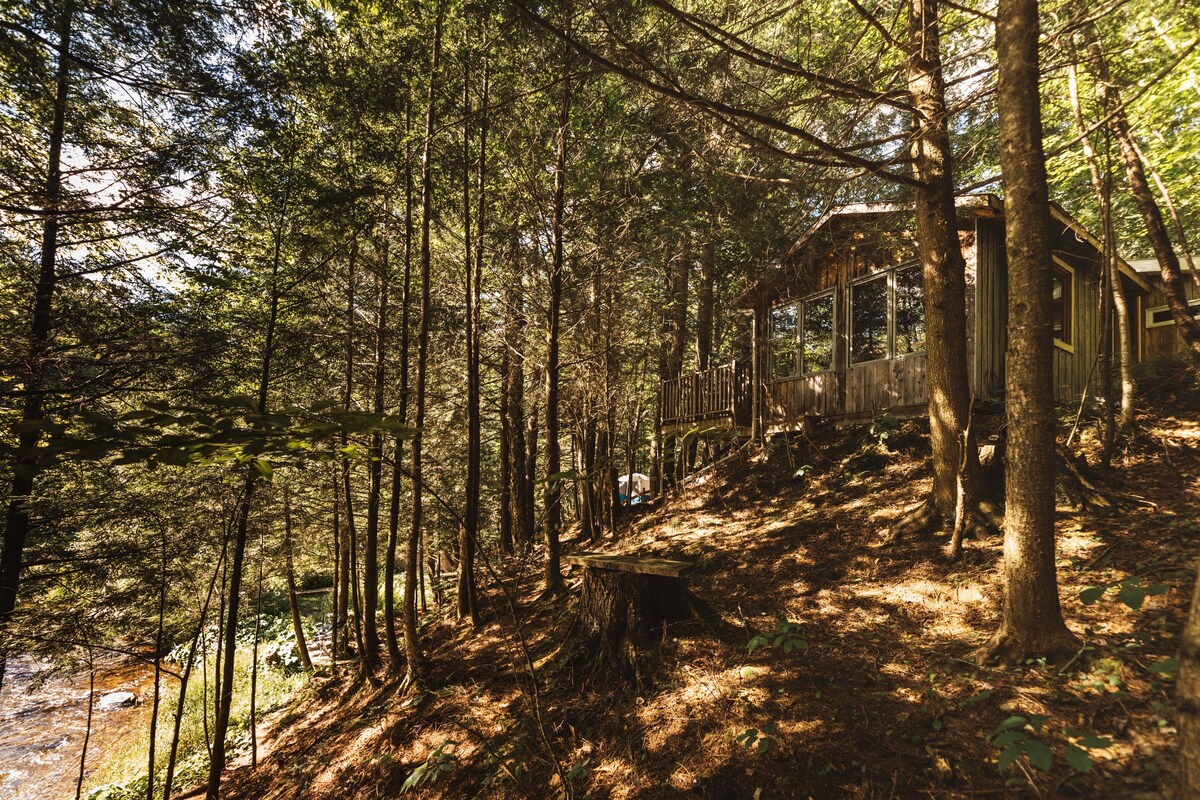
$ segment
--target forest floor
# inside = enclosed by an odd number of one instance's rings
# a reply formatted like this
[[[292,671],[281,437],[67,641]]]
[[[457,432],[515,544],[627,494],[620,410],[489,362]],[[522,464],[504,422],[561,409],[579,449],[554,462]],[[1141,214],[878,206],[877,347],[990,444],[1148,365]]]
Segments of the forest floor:
[[[1113,458],[1117,509],[1059,510],[1057,563],[1063,612],[1083,646],[1068,663],[978,667],[970,655],[996,629],[1001,602],[999,538],[968,542],[964,560],[953,564],[943,558],[944,536],[885,546],[883,531],[929,489],[927,442],[915,423],[904,423],[880,448],[868,429],[826,430],[724,463],[664,505],[626,523],[605,550],[686,558],[698,564],[687,582],[723,619],[715,628],[694,622],[670,628],[643,655],[644,686],[581,679],[562,656],[576,606],[577,571],[568,597],[539,602],[535,560],[503,568],[508,594],[522,608],[519,636],[503,594],[486,578],[482,630],[443,617],[424,628],[431,685],[418,695],[320,675],[270,723],[258,769],[236,768],[229,777],[229,798],[366,798],[398,796],[405,782],[427,781],[413,794],[432,797],[760,798],[967,798],[991,796],[1170,798],[1176,759],[1173,697],[1174,660],[1194,574],[1200,518],[1200,397],[1187,389],[1158,391],[1156,408],[1139,419],[1139,435]],[[1026,753],[1002,772],[995,735],[1008,719],[1011,732],[999,741]],[[540,676],[534,699],[521,640]],[[1087,436],[1074,448],[1095,463],[1096,442]],[[753,637],[778,631],[762,645],[751,648]]]

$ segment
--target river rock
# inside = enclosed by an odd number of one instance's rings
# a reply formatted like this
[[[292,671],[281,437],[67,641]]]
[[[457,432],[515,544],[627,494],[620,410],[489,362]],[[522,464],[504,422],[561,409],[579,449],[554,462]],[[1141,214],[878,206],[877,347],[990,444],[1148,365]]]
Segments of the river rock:
[[[98,704],[101,710],[112,710],[120,708],[132,707],[136,704],[137,698],[134,693],[125,691],[109,692],[101,697]]]

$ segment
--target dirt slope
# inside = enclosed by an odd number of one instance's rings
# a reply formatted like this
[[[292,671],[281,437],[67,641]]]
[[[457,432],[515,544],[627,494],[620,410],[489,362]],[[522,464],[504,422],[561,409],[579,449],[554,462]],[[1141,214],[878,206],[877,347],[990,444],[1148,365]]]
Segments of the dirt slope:
[[[552,797],[639,798],[972,797],[995,795],[1058,797],[1159,797],[1171,786],[1175,755],[1171,657],[1176,652],[1200,531],[1200,415],[1193,407],[1146,418],[1138,443],[1116,459],[1125,499],[1113,513],[1060,513],[1058,566],[1065,615],[1086,646],[1069,664],[979,667],[966,660],[995,628],[999,607],[999,539],[968,543],[965,561],[948,565],[940,555],[941,539],[883,547],[880,532],[929,488],[922,436],[910,425],[893,433],[887,449],[864,445],[870,434],[825,432],[820,449],[805,441],[726,463],[667,505],[624,528],[613,552],[659,553],[697,561],[690,585],[722,615],[717,632],[696,623],[668,630],[644,657],[654,685],[637,688],[581,682],[561,658],[575,597],[537,604],[535,561],[504,568],[523,619],[518,630],[501,593],[487,580],[487,625],[476,634],[449,620],[429,624],[432,686],[415,698],[321,676],[272,724],[269,755],[255,771],[236,769],[229,780],[229,798],[394,798],[419,765],[429,763],[436,779],[413,794],[431,797]],[[1038,730],[1014,725],[1030,754],[1002,773],[996,766],[1001,750],[988,739],[1006,719],[1019,714],[1041,723]],[[1135,611],[1115,598],[1121,583],[1132,580],[1134,588],[1167,585]],[[1112,746],[1092,749],[1090,773],[1070,767],[1065,757],[1069,743],[1100,744]],[[776,631],[780,618],[791,621],[779,646],[748,646],[755,635]],[[523,646],[539,669],[536,695],[526,672]],[[1078,597],[1086,587],[1113,587],[1089,605]],[[1039,770],[1044,744],[1053,755],[1049,771]]]

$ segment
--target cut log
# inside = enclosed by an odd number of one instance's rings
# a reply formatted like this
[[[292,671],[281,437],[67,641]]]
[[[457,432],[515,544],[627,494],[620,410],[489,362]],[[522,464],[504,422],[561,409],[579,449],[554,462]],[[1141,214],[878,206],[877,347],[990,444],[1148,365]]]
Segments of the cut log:
[[[564,562],[571,565],[641,574],[654,575],[673,578],[678,578],[693,565],[689,562],[651,557],[642,557],[623,555],[612,555],[592,553],[582,553],[584,554],[563,556]]]

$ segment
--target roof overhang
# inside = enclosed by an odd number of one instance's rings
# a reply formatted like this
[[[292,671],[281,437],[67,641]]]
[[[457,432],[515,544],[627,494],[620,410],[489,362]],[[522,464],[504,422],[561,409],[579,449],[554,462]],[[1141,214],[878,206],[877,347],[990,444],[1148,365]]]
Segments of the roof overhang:
[[[1050,202],[1051,218],[1067,227],[1081,240],[1086,242],[1096,249],[1099,254],[1104,252],[1103,244],[1056,203]],[[1144,292],[1149,293],[1152,289],[1130,264],[1117,254],[1119,272]]]

